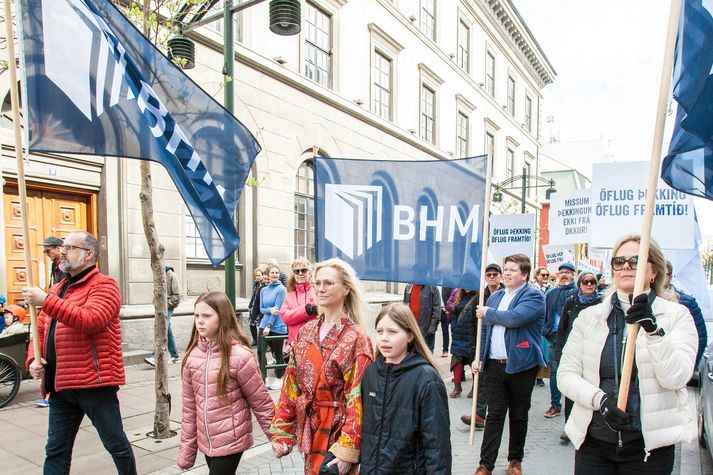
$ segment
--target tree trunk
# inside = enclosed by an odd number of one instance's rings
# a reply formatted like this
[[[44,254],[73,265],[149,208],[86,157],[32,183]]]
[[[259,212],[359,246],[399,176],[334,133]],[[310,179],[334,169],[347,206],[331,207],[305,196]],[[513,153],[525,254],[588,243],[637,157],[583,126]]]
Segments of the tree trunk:
[[[150,259],[153,278],[153,303],[155,311],[154,328],[155,384],[155,407],[153,436],[157,439],[165,439],[170,437],[170,419],[171,397],[168,387],[167,366],[167,303],[166,276],[163,259],[164,247],[160,242],[155,227],[153,211],[152,179],[149,161],[143,160],[140,165],[141,175],[141,187],[140,196],[143,226],[150,254]],[[145,0],[143,6],[143,32],[146,37],[150,38],[150,24],[148,20],[151,9],[151,1]]]
[[[167,371],[167,316],[166,277],[163,258],[164,248],[160,242],[155,227],[153,216],[152,181],[149,161],[143,160],[141,164],[141,189],[140,196],[143,227],[149,249],[154,288],[153,295],[153,303],[155,311],[154,328],[155,382],[155,391],[156,401],[154,419],[154,437],[158,439],[170,438],[170,404],[171,396],[168,390]]]

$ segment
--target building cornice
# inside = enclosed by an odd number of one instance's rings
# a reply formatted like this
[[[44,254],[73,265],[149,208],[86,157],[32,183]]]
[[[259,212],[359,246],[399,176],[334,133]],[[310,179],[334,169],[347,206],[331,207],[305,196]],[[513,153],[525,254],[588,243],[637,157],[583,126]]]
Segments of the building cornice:
[[[552,83],[556,75],[554,68],[515,7],[511,0],[483,0],[483,9],[501,29],[504,37],[521,53],[540,78],[544,85]]]

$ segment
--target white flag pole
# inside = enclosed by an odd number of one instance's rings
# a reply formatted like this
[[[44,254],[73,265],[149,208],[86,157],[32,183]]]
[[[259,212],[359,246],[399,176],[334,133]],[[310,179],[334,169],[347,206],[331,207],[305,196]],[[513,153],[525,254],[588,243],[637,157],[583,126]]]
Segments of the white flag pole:
[[[10,86],[14,131],[16,161],[17,165],[18,185],[22,215],[22,229],[25,265],[27,280],[27,285],[32,285],[34,281],[32,267],[31,246],[29,238],[29,224],[27,214],[27,202],[22,142],[21,121],[19,110],[19,98],[14,41],[14,34],[12,24],[12,13],[10,0],[4,0],[4,9],[6,33],[8,52],[8,67],[10,74]],[[41,358],[37,325],[37,317],[34,305],[29,305],[33,346],[36,364],[40,364]],[[22,21],[18,16],[17,21]]]
[[[657,185],[660,172],[661,156],[664,128],[671,84],[675,45],[681,8],[681,0],[672,0],[671,2],[663,65],[660,86],[654,137],[650,165],[646,204],[638,256],[644,256],[637,268],[635,280],[634,295],[637,296],[643,292],[647,267],[647,258],[649,251]],[[628,325],[628,329],[617,405],[622,411],[626,410],[634,357],[637,336],[639,328],[638,324]]]
[[[482,235],[481,269],[479,299],[479,306],[484,306],[485,274],[485,269],[488,264],[487,259],[489,244],[490,209],[492,192],[491,187],[492,186],[493,158],[490,152],[487,157],[486,168],[486,180],[485,187],[486,193],[484,201]],[[474,444],[477,401],[478,397],[479,372],[473,373],[473,393],[471,413],[470,440],[470,446]],[[477,317],[477,326],[475,356],[473,364],[476,368],[481,365],[480,357],[482,334],[482,319]]]

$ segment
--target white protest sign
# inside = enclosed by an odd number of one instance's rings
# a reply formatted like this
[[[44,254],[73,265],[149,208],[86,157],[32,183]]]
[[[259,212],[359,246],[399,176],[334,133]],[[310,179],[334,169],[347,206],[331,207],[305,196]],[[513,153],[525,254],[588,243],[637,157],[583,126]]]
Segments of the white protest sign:
[[[560,265],[564,263],[571,263],[573,266],[574,260],[574,255],[571,250],[571,246],[553,245],[546,244],[541,247],[547,263],[547,267],[550,272],[558,272]]]
[[[531,256],[533,251],[534,241],[535,214],[509,214],[507,215],[493,215],[490,219],[490,244],[489,249],[496,258],[503,258],[513,254],[520,253]]]
[[[573,244],[588,243],[590,238],[591,194],[591,189],[580,189],[576,190],[556,193],[551,196],[549,216],[549,243],[554,244]]]
[[[595,274],[595,275],[601,272],[597,267],[593,266],[588,262],[580,259],[578,265],[578,272],[589,272]]]
[[[618,163],[593,163],[591,231],[591,243],[592,247],[611,248],[619,237],[629,234],[640,234],[642,230],[647,190],[649,162],[622,162]],[[692,249],[694,242],[694,209],[691,198],[686,194],[672,189],[659,178],[657,187],[652,233],[652,237],[664,249]]]

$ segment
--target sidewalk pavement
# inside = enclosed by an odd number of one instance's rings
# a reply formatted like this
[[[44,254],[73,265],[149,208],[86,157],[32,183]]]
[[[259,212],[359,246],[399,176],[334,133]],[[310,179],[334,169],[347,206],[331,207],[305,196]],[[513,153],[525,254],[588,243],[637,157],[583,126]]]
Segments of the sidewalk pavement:
[[[119,392],[124,429],[132,443],[140,474],[169,475],[182,473],[206,475],[208,470],[203,457],[200,453],[192,470],[184,472],[176,466],[179,436],[161,441],[151,439],[146,434],[152,430],[154,403],[154,369],[146,365],[127,366],[127,383]],[[18,395],[10,405],[0,410],[0,432],[2,439],[0,446],[0,470],[4,475],[17,474],[27,475],[41,473],[47,429],[47,408],[35,407],[34,401],[38,396],[39,383],[27,379],[22,384]],[[561,442],[559,438],[564,424],[563,416],[547,419],[542,415],[549,406],[549,387],[534,387],[523,469],[528,474],[573,473],[574,450],[571,444]],[[461,398],[449,400],[454,474],[472,474],[478,464],[482,431],[476,431],[475,446],[468,445],[469,427],[460,422],[460,416],[470,412],[471,400],[465,397],[472,383],[469,375]],[[254,422],[255,445],[243,455],[238,474],[270,475],[303,473],[303,456],[296,451],[278,460],[273,456],[270,445],[258,425]],[[104,449],[90,421],[85,418],[75,442],[72,467],[72,474],[115,474],[112,458]],[[674,474],[696,475],[703,473],[712,473],[709,459],[701,469],[702,452],[695,441],[677,448]],[[169,368],[169,388],[173,396],[172,429],[180,431],[181,407],[180,364],[171,364]],[[507,422],[494,474],[504,474],[507,466]],[[449,391],[452,387],[448,370],[449,358],[440,358],[440,351],[435,353]],[[440,331],[435,348],[440,350]],[[275,400],[279,391],[270,391]]]

